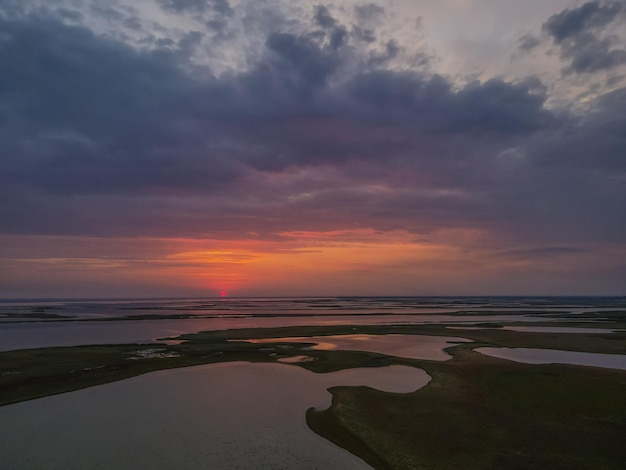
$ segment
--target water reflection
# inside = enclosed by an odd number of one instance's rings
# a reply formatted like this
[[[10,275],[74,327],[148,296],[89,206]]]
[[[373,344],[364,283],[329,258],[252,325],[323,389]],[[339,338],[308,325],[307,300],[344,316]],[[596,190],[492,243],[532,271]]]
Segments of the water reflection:
[[[565,364],[589,366],[626,370],[626,355],[593,353],[568,351],[544,349],[520,348],[504,348],[482,347],[474,350],[489,356],[525,363],[534,364],[556,363]]]
[[[316,435],[305,424],[305,412],[310,406],[327,407],[330,403],[330,395],[326,389],[338,385],[366,385],[379,389],[398,393],[411,392],[427,384],[430,378],[423,370],[400,366],[348,370],[325,374],[317,374],[294,366],[274,364],[226,363],[158,372],[115,383],[7,406],[0,408],[0,444],[3,467],[16,470],[38,468],[188,469],[205,468],[224,469],[247,468],[297,469],[333,468],[350,469],[369,468],[364,462]]]
[[[540,326],[507,326],[490,328],[484,327],[476,327],[464,326],[460,327],[456,326],[448,326],[447,329],[466,330],[501,330],[522,332],[543,333],[555,333],[578,334],[587,334],[591,333],[602,334],[614,333],[618,331],[614,329],[582,327],[562,327]]]
[[[253,343],[316,343],[310,348],[316,350],[347,350],[371,352],[406,358],[421,359],[442,361],[452,358],[443,349],[459,344],[472,341],[464,338],[418,335],[399,335],[394,334],[384,335],[352,334],[354,335],[338,335],[303,337],[269,338],[244,340]]]
[[[460,323],[460,318],[448,315],[398,315],[372,316],[348,315],[350,316],[299,317],[239,318],[225,318],[166,320],[108,321],[39,322],[0,324],[0,351],[19,349],[96,344],[149,342],[166,337],[172,337],[187,333],[244,328],[265,328],[298,326],[388,325],[425,324],[452,322]],[[506,321],[536,321],[536,319],[519,315],[492,317],[472,316],[463,318],[463,322]]]
[[[304,298],[197,299],[85,300],[0,301],[0,351],[18,349],[110,343],[149,342],[159,338],[176,336],[180,334],[240,328],[260,328],[302,326],[459,324],[564,321],[575,317],[577,322],[619,318],[619,309],[626,309],[626,298],[492,297],[350,297]]]

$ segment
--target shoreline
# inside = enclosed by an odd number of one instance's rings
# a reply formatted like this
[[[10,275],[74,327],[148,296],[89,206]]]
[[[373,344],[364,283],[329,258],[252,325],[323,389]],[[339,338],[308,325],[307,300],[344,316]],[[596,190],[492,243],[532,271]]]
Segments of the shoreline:
[[[612,462],[624,455],[605,449],[602,443],[611,442],[611,433],[626,431],[626,371],[557,364],[524,364],[485,356],[474,350],[481,347],[554,349],[596,353],[626,354],[626,332],[565,334],[525,332],[500,329],[459,330],[443,325],[364,325],[360,326],[322,326],[238,329],[180,335],[180,344],[137,344],[81,346],[0,352],[0,406],[110,383],[156,371],[205,364],[244,361],[252,363],[280,363],[281,359],[302,355],[313,359],[289,365],[320,373],[364,367],[371,368],[400,365],[422,369],[433,378],[424,388],[403,397],[362,387],[332,386],[329,390],[333,397],[331,406],[324,410],[302,410],[308,426],[315,432],[378,468],[447,468],[460,463],[454,459],[441,463],[442,456],[461,456],[477,463],[463,468],[487,469],[487,458],[504,468],[516,458],[530,465],[532,456],[549,467],[564,462],[584,461],[587,469],[619,468],[605,463],[596,465],[586,457],[590,446]],[[473,342],[449,345],[443,349],[452,359],[440,361],[392,356],[378,352],[310,349],[310,343],[281,343],[280,338],[350,335],[420,335],[449,338],[451,334]],[[545,456],[526,439],[529,412],[532,417],[534,434],[544,439],[556,439],[556,447]],[[567,422],[571,431],[563,431],[568,439],[552,435],[554,427]],[[276,342],[246,343],[235,340],[274,338]],[[564,446],[567,439],[580,444],[584,452]],[[457,449],[447,436],[455,436],[466,444]],[[544,415],[532,411],[545,409],[545,401],[552,405]],[[579,440],[585,429],[589,430],[585,443]],[[407,440],[428,443],[416,446],[407,444]],[[475,423],[483,423],[477,431]]]

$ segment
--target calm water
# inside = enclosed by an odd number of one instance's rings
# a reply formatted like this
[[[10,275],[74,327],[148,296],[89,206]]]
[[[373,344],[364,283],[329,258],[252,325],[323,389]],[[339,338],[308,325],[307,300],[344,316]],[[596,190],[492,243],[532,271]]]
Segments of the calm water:
[[[365,385],[388,392],[408,393],[425,386],[431,378],[421,369],[399,366],[348,370],[325,374],[316,374],[294,366],[275,364],[224,363],[158,372],[114,383],[0,408],[0,452],[3,468],[16,470],[105,468],[110,469],[231,469],[244,468],[267,469],[358,469],[369,468],[364,462],[313,433],[305,424],[305,411],[312,406],[323,409],[330,405],[329,387],[340,385]]]
[[[272,298],[238,299],[232,298],[206,299],[74,301],[26,301],[20,300],[0,301],[0,350],[107,343],[148,342],[161,338],[202,331],[258,327],[322,325],[421,324],[435,323],[450,324],[471,324],[485,322],[513,322],[560,321],[564,317],[589,321],[602,318],[602,313],[626,308],[626,297],[586,297],[571,298],[545,297],[353,297],[349,298]]]
[[[534,364],[540,364],[553,363],[577,365],[590,366],[626,370],[626,355],[593,353],[543,349],[521,348],[505,348],[483,347],[474,350],[489,356],[525,363]]]
[[[407,358],[443,361],[453,357],[445,352],[446,348],[470,341],[464,338],[458,338],[437,336],[392,334],[382,335],[354,334],[356,335],[334,335],[324,336],[252,339],[247,341],[254,343],[315,343],[310,349],[323,350],[346,350],[372,352]]]
[[[340,385],[366,385],[386,391],[406,394],[423,386],[431,379],[423,370],[398,366],[347,370],[329,374],[316,374],[292,365],[274,364],[227,363],[158,372],[122,381],[0,408],[0,467],[13,469],[152,468],[208,468],[335,469],[368,468],[362,461],[314,434],[305,424],[305,411],[310,407],[326,408],[331,403],[327,388]],[[193,332],[239,328],[316,325],[423,324],[432,323],[469,328],[484,323],[577,321],[591,323],[626,310],[626,298],[410,297],[398,298],[195,299],[116,301],[0,301],[0,350],[105,343],[146,342]],[[440,360],[450,358],[443,349],[462,342],[463,338],[429,337],[417,335],[344,335],[303,339],[318,348],[372,351],[396,356]],[[625,368],[624,356],[521,349],[479,348],[482,353],[525,362],[557,362]],[[520,330],[559,333],[556,328],[531,326]],[[289,358],[294,361],[307,360],[307,356]],[[588,333],[604,331],[587,327]],[[287,338],[299,342],[304,338]]]

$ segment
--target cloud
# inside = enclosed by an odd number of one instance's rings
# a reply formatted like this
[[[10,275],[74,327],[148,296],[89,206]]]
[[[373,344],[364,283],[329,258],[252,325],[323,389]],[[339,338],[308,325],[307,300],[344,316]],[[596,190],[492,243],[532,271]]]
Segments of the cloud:
[[[157,0],[158,3],[164,10],[177,13],[191,12],[194,13],[203,13],[211,10],[225,16],[232,16],[233,11],[228,0]]]
[[[614,37],[603,35],[604,29],[615,23],[623,25],[626,18],[626,8],[623,2],[611,0],[595,0],[583,4],[579,7],[565,10],[550,17],[543,26],[544,33],[548,35],[560,49],[562,58],[571,61],[567,71],[578,73],[591,73],[615,68],[626,63],[626,50],[613,48],[615,44],[622,44],[621,40],[616,41]]]
[[[582,48],[575,51],[575,53],[573,48],[566,52],[566,57],[571,57],[572,61],[570,66],[573,71],[580,73],[587,73],[610,69],[626,64],[626,50],[610,50],[610,41],[606,40],[596,40],[590,38]]]
[[[355,23],[333,17],[327,7],[317,6],[303,22],[287,21],[259,30],[259,51],[246,67],[214,75],[209,66],[197,67],[193,51],[204,46],[206,37],[192,31],[165,38],[147,48],[42,14],[3,16],[0,61],[8,66],[0,78],[0,138],[3,148],[0,182],[0,212],[6,233],[181,236],[252,236],[271,239],[289,231],[400,230],[423,235],[446,229],[483,229],[510,241],[531,240],[541,246],[559,246],[592,240],[618,240],[626,231],[626,222],[618,205],[624,198],[624,91],[591,99],[582,116],[548,107],[551,89],[537,78],[469,80],[402,66],[404,43],[383,37],[376,25],[385,12],[380,7],[361,10],[358,21],[372,28],[372,45],[355,36]],[[555,27],[565,42],[601,25],[597,19],[576,28]],[[167,8],[203,8],[185,2]]]
[[[273,52],[278,61],[279,72],[284,78],[284,84],[287,89],[297,94],[307,94],[317,88],[324,87],[327,83],[328,79],[338,65],[336,56],[334,54],[335,48],[333,47],[331,52],[326,51],[314,42],[305,37],[287,33],[272,33],[268,36],[266,44],[268,49]]]
[[[323,28],[333,28],[337,25],[337,21],[331,14],[329,10],[326,6],[320,5],[316,5],[314,9],[314,15],[315,23],[319,26]]]
[[[540,258],[538,259],[557,257],[571,255],[578,255],[589,252],[589,250],[577,247],[557,246],[549,246],[545,247],[523,248],[508,250],[498,253],[498,255],[509,258],[527,259],[531,259]]]
[[[230,27],[230,21],[234,15],[234,11],[228,0],[157,0],[158,5],[167,13],[189,16],[193,18],[215,35],[214,39],[223,40],[227,38],[231,34]]]
[[[492,79],[486,82],[473,82],[455,91],[452,84],[442,76],[437,75],[430,77],[408,72],[398,72],[386,70],[378,70],[356,75],[348,85],[348,92],[362,111],[373,120],[393,122],[404,122],[415,129],[442,132],[523,132],[548,125],[551,119],[550,113],[543,108],[545,96],[538,81],[510,83],[499,79]]]
[[[527,52],[532,50],[541,44],[541,39],[533,34],[527,33],[519,37],[518,44],[518,48],[523,51]]]
[[[369,24],[377,22],[381,20],[381,18],[385,13],[385,9],[379,5],[372,3],[363,5],[359,5],[355,7],[355,13],[357,18],[359,22]]]
[[[544,25],[545,29],[553,38],[556,43],[560,43],[567,40],[598,29],[603,27],[615,20],[617,16],[624,11],[624,6],[622,2],[618,1],[609,1],[595,0],[585,3],[577,8],[567,9],[550,17]]]

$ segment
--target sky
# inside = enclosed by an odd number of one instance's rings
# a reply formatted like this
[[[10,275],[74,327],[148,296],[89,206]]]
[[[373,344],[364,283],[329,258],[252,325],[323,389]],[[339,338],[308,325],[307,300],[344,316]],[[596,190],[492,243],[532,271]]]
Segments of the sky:
[[[225,290],[229,296],[408,295],[626,295],[626,3],[622,0],[531,0],[409,0],[316,2],[293,0],[1,0],[0,5],[0,298],[214,296]]]

